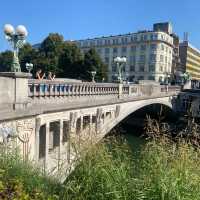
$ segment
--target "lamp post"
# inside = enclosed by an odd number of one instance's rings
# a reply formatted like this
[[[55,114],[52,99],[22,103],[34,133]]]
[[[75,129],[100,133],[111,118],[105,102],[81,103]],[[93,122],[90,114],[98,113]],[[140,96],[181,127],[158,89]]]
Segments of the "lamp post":
[[[33,68],[33,64],[31,63],[26,63],[25,66],[26,64],[26,68],[30,75],[30,71],[31,72]]]
[[[21,67],[20,67],[18,55],[19,49],[23,47],[26,41],[25,40],[28,34],[27,30],[26,30],[25,26],[21,25],[17,26],[16,31],[13,26],[9,24],[6,24],[4,27],[4,31],[5,37],[11,45],[13,49],[13,60],[11,70],[13,72],[21,72]]]
[[[115,64],[116,62],[118,73],[118,77],[119,83],[120,83],[124,82],[122,80],[122,68],[123,66],[127,61],[126,57],[118,57],[114,58],[114,60]]]
[[[95,79],[96,71],[91,71],[92,78],[92,82],[95,82]]]
[[[169,73],[166,73],[165,76],[165,84],[168,85],[169,83],[170,77],[171,77]]]

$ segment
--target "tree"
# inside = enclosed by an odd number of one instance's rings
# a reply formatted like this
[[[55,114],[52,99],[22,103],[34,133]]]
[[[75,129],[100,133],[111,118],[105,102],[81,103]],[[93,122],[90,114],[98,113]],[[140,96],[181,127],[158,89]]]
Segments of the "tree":
[[[89,51],[85,53],[84,60],[84,64],[85,78],[86,80],[90,80],[92,79],[91,75],[91,71],[96,71],[96,74],[95,79],[98,81],[102,81],[103,79],[107,80],[107,65],[105,65],[102,61],[100,57],[95,50],[96,49],[90,49]]]
[[[82,55],[80,50],[75,43],[71,42],[64,42],[62,52],[59,57],[59,61],[58,64],[60,72],[59,75],[63,77],[74,78],[83,78],[84,69],[83,68],[83,55]]]
[[[50,33],[48,37],[44,39],[44,40],[41,44],[41,45],[39,49],[38,59],[39,59],[40,68],[43,68],[43,70],[48,71],[58,72],[60,71],[58,67],[58,60],[63,48],[64,42],[63,36],[58,34],[59,33]]]
[[[23,72],[27,72],[26,65],[26,63],[32,63],[34,67],[33,72],[37,71],[36,70],[38,60],[37,62],[37,59],[38,55],[37,51],[33,48],[32,47],[28,42],[27,44],[25,44],[23,48],[20,49],[19,53],[19,57],[21,68]]]
[[[11,51],[6,51],[1,53],[0,54],[0,71],[3,72],[10,71],[12,65],[13,59],[13,52]]]

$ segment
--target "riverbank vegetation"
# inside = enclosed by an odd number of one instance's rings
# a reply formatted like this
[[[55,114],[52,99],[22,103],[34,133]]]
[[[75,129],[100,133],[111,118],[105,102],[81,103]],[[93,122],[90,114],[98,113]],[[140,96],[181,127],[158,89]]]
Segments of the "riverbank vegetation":
[[[149,138],[145,144],[141,149],[139,153],[135,154],[136,148],[130,148],[124,137],[114,138],[115,137],[108,138],[96,145],[92,147],[82,159],[77,167],[66,180],[62,185],[41,176],[38,171],[26,164],[10,155],[5,157],[1,155],[0,166],[0,199],[64,199],[69,200],[73,199],[80,200],[113,200],[118,199],[129,200],[196,200],[200,199],[200,150],[198,144],[198,126],[191,122],[187,128],[180,132],[179,136],[170,135],[158,122],[148,119],[145,131]],[[185,132],[190,132],[186,137]]]

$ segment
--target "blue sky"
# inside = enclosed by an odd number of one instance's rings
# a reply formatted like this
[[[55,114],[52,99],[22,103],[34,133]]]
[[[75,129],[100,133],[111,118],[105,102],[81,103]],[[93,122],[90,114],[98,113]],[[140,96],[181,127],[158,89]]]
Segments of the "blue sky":
[[[117,0],[14,0],[12,1],[2,0],[0,4],[0,52],[9,48],[9,44],[5,41],[3,33],[3,27],[5,23],[10,23],[16,26],[19,24],[24,24],[27,28],[29,32],[27,40],[32,44],[40,42],[51,32],[57,32],[63,35],[65,39],[69,39],[73,40],[78,39],[84,39],[99,36],[123,33],[134,32],[139,30],[150,29],[152,28],[152,24],[156,22],[171,21],[175,32],[183,39],[183,32],[189,32],[189,39],[192,44],[200,49],[200,0],[139,0],[125,0],[121,1]]]

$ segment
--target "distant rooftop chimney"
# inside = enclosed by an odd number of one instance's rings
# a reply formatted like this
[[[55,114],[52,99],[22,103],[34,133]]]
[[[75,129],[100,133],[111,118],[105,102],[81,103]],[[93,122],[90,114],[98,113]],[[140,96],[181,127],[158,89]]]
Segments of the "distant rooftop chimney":
[[[162,23],[155,23],[153,26],[153,30],[156,31],[161,31],[167,33],[171,35],[173,32],[172,28],[172,24],[169,22],[166,22]]]
[[[184,32],[184,39],[183,37],[184,42],[188,42],[189,34],[188,32]]]

